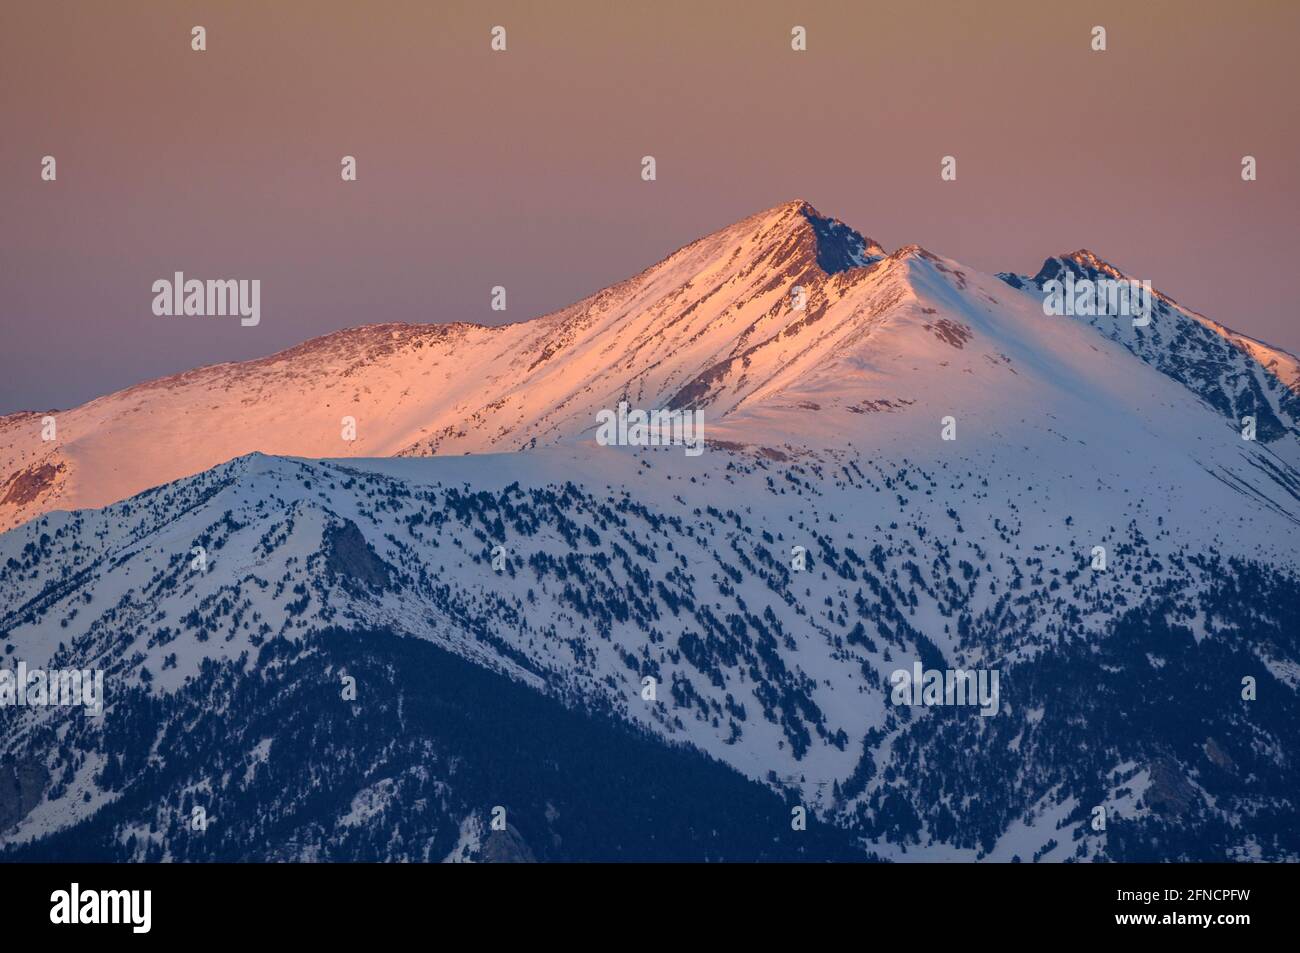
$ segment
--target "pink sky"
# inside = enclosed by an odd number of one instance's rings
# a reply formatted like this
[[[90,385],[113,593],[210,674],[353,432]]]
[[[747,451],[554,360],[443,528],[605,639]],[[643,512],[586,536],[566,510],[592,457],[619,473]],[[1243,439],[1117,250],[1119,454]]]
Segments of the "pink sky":
[[[105,3],[8,0],[0,30],[0,224],[0,309],[5,327],[0,412],[69,406],[141,380],[213,362],[257,357],[339,328],[367,323],[518,320],[542,314],[640,271],[677,247],[748,214],[798,196],[892,248],[914,242],[985,271],[1035,272],[1046,255],[1087,247],[1196,310],[1248,334],[1300,352],[1291,278],[1300,249],[1295,37],[1300,34],[1300,4],[1276,2],[1011,3],[687,2],[627,3]],[[262,323],[154,317],[150,285],[174,273],[262,280]],[[359,182],[340,182],[339,158],[358,156]],[[488,50],[492,25],[507,26],[509,51]],[[1258,157],[1259,182],[1240,181],[1242,155]],[[1108,28],[1108,52],[1089,50],[1092,25]],[[640,181],[640,156],[657,157],[658,181]],[[790,51],[792,25],[808,28],[808,52]],[[957,156],[958,181],[940,182],[939,160]],[[508,288],[509,311],[489,310],[492,286]],[[190,51],[190,27],[207,27],[208,51]],[[40,158],[57,157],[58,182],[40,181]]]

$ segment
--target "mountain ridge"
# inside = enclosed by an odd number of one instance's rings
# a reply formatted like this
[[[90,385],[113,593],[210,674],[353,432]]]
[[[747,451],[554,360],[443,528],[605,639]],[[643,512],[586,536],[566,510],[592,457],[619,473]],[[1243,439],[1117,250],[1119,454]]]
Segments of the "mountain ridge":
[[[952,403],[998,409],[986,389],[1001,386],[987,363],[1013,368],[1006,343],[1035,338],[1040,353],[1080,362],[1037,334],[1042,317],[1035,298],[1045,277],[986,276],[911,244],[889,253],[879,244],[799,199],[766,209],[683,246],[639,273],[551,314],[497,326],[470,323],[365,325],[320,336],[260,359],[207,366],[143,382],[56,414],[58,440],[41,442],[41,415],[24,412],[0,418],[0,530],[52,509],[104,505],[252,451],[307,457],[455,454],[523,450],[590,437],[595,411],[618,404],[702,408],[717,438],[738,446],[794,447],[818,437],[800,421],[815,403],[824,419],[881,408],[907,416],[935,396],[921,375],[942,375],[948,388],[956,366],[985,385],[951,394]],[[1300,415],[1300,361],[1158,297],[1157,324],[1170,323],[1172,338],[1140,338],[1093,320],[1094,330],[1189,389],[1224,417],[1254,410],[1265,443],[1295,429]],[[1168,351],[1190,340],[1202,354],[1199,366],[1171,358]],[[1235,363],[1229,379],[1211,376],[1211,363]],[[356,419],[356,440],[342,440],[344,416]],[[1097,365],[1098,386],[1110,386],[1111,370]],[[1024,294],[1024,301],[1006,298],[1006,285]]]

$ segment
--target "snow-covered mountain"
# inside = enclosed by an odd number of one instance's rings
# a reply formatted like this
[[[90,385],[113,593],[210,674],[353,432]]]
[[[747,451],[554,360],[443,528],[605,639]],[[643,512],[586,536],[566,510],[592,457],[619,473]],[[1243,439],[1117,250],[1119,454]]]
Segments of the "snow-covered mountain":
[[[57,439],[42,440],[44,412],[0,417],[0,528],[9,528],[46,511],[104,505],[250,452],[314,457],[449,454],[513,451],[591,436],[595,413],[625,398],[636,407],[701,406],[717,439],[746,443],[835,444],[864,427],[847,415],[874,415],[868,429],[875,440],[886,415],[911,422],[922,413],[928,435],[935,409],[1002,421],[1034,405],[1046,412],[1065,409],[1081,394],[1124,417],[1151,397],[1152,376],[1138,373],[1092,330],[1066,320],[1045,320],[1033,296],[912,245],[886,256],[884,248],[797,201],[746,219],[687,246],[641,274],[551,315],[498,328],[466,324],[366,326],[325,336],[265,359],[207,367],[136,386],[54,415]],[[1262,441],[1297,432],[1297,360],[1164,301],[1150,328],[1102,327],[1102,335],[1183,383],[1228,418],[1247,407],[1259,416]],[[343,417],[355,418],[355,440],[344,440]]]
[[[17,856],[391,858],[658,856],[1109,859],[1296,857],[1300,652],[1290,620],[1300,602],[1300,458],[1295,359],[1160,298],[1149,323],[1045,316],[1042,285],[1062,269],[1119,274],[1088,252],[1049,260],[1036,277],[983,275],[912,245],[892,253],[801,203],[788,203],[692,243],[644,273],[557,314],[511,326],[384,326],[339,333],[261,361],[208,368],[130,389],[58,415],[59,441],[41,445],[38,414],[3,420],[7,519],[36,518],[0,536],[0,624],[7,658],[35,667],[105,669],[108,700],[102,720],[63,709],[0,707],[0,823]],[[619,403],[701,409],[709,449],[602,447],[592,439],[597,413]],[[999,671],[999,712],[893,704],[889,676],[913,665]],[[467,680],[497,712],[492,731],[535,740],[503,753],[479,730]],[[606,787],[652,761],[682,782]],[[197,804],[224,821],[199,834],[181,823]],[[510,829],[487,833],[491,806],[508,802]],[[791,839],[790,811],[801,806],[813,823]],[[357,418],[356,442],[339,439],[341,415]],[[1243,415],[1258,417],[1258,439],[1242,440]]]
[[[802,203],[788,203],[696,241],[639,275],[543,318],[497,327],[464,324],[367,326],[332,334],[261,360],[212,366],[149,382],[56,414],[58,440],[41,441],[43,412],[0,417],[0,528],[53,509],[103,505],[252,451],[319,457],[512,451],[574,437],[592,430],[594,412],[625,394],[634,401],[665,401],[723,362],[776,336],[810,341],[801,329],[822,314],[830,275],[876,261],[883,249]],[[792,285],[807,285],[810,301],[806,312],[793,312],[787,299]],[[356,419],[356,441],[343,440],[341,418]]]
[[[1139,326],[1102,315],[1081,316],[1109,338],[1184,385],[1229,419],[1238,420],[1247,414],[1256,418],[1259,438],[1270,443],[1286,434],[1297,436],[1296,420],[1300,418],[1300,360],[1287,352],[1237,332],[1186,308],[1157,291],[1154,295],[1151,325]],[[1075,280],[1135,279],[1084,248],[1071,254],[1049,258],[1035,276],[999,275],[1014,287],[1043,289],[1047,282],[1061,279],[1069,272]]]

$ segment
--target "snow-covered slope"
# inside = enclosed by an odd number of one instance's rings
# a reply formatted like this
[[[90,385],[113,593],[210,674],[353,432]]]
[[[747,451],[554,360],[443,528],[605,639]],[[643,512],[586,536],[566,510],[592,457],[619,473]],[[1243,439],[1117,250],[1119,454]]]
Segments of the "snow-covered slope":
[[[968,454],[922,462],[851,451],[821,451],[791,462],[717,448],[694,460],[672,449],[638,450],[578,445],[521,455],[315,462],[252,455],[103,510],[50,515],[0,537],[0,593],[7,652],[31,666],[104,668],[110,689],[106,725],[125,719],[138,726],[146,749],[176,728],[138,723],[142,698],[189,697],[216,663],[242,679],[263,669],[252,661],[282,638],[306,650],[326,628],[412,635],[573,705],[593,705],[673,741],[686,741],[751,777],[772,783],[888,856],[1007,856],[1040,853],[1059,832],[1033,817],[1111,801],[1142,846],[1168,818],[1119,779],[1148,772],[1180,791],[1205,771],[1174,743],[1189,731],[1240,766],[1228,791],[1212,777],[1185,829],[1239,821],[1241,796],[1258,812],[1240,836],[1256,844],[1288,810],[1270,776],[1287,777],[1285,727],[1296,714],[1297,654],[1286,606],[1297,598],[1295,535],[1275,533],[1277,514],[1194,466],[1145,484],[1118,471],[1130,457],[1061,456],[1051,468],[1034,464],[1043,447],[991,464]],[[63,783],[10,833],[22,844],[90,817],[116,795],[95,752],[113,749],[92,721],[56,710],[4,710],[6,752],[20,759],[39,753],[40,770]],[[1002,671],[1001,717],[938,710],[922,715],[889,704],[888,674],[913,662]],[[1258,678],[1286,716],[1271,724],[1273,704],[1256,713],[1233,706],[1242,673]],[[187,764],[183,787],[210,787],[212,810],[244,788]],[[1075,732],[1081,720],[1138,719],[1126,732]],[[54,721],[85,757],[37,742]],[[980,753],[980,771],[949,762],[947,750]],[[1154,691],[1168,709],[1148,724],[1140,713]],[[1119,846],[1092,838],[1084,854],[1124,855]],[[1095,545],[1110,553],[1105,572],[1089,566]],[[1124,632],[1137,613],[1147,628],[1137,641]],[[1151,627],[1172,626],[1186,635],[1152,638]],[[953,786],[955,799],[933,799],[932,785]],[[644,678],[657,679],[658,699],[643,698]],[[795,545],[808,550],[803,571],[791,561]],[[192,564],[196,545],[208,554],[205,569]],[[894,828],[900,810],[920,827]]]

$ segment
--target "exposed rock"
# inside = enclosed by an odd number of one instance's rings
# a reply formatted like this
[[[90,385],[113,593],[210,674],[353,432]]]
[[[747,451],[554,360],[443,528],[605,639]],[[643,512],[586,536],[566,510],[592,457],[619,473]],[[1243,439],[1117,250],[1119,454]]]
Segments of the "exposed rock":
[[[332,576],[341,576],[346,580],[380,590],[390,588],[392,568],[377,555],[356,524],[349,520],[340,525],[331,527],[323,534],[323,551],[326,557],[326,567]]]
[[[50,776],[44,765],[33,759],[28,758],[0,764],[0,833],[9,830],[27,816],[40,801]]]
[[[19,506],[35,501],[52,486],[57,475],[64,468],[63,464],[42,463],[13,473],[4,485],[4,493],[0,500],[0,504],[7,504]]]
[[[1236,768],[1235,762],[1213,737],[1208,737],[1203,746],[1204,752],[1211,762],[1222,769],[1230,771]]]
[[[1150,765],[1151,781],[1145,796],[1148,806],[1156,812],[1167,815],[1180,815],[1188,813],[1199,799],[1197,791],[1187,779],[1179,765],[1170,758],[1159,758]]]
[[[519,832],[513,825],[508,825],[505,831],[491,831],[485,838],[480,859],[486,863],[537,863],[536,858]]]

